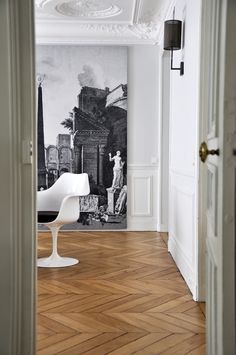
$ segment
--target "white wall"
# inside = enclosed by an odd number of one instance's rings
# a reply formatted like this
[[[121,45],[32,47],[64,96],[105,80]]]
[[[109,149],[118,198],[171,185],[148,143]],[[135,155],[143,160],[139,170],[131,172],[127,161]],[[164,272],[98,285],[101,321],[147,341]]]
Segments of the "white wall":
[[[147,45],[129,47],[128,72],[128,182],[129,186],[128,207],[128,229],[133,230],[156,230],[157,226],[157,187],[158,165],[158,78],[159,80],[158,65],[159,52],[157,46]]]
[[[170,94],[170,123],[169,182],[169,250],[193,294],[194,299],[198,298],[198,285],[197,280],[198,276],[197,239],[197,225],[198,217],[197,213],[198,171],[198,127],[199,115],[198,110],[200,50],[200,26],[201,0],[176,0],[175,18],[184,21],[184,46],[183,50],[174,53],[174,62],[175,66],[179,66],[180,59],[184,59],[185,71],[184,76],[180,76],[178,71],[172,71],[171,75]]]

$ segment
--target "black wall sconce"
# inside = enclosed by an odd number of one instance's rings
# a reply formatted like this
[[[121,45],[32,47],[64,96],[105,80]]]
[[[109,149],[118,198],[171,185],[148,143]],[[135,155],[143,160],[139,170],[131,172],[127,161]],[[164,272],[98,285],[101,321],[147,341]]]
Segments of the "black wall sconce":
[[[182,25],[182,21],[171,19],[173,20],[169,20],[165,21],[164,26],[164,50],[170,50],[171,52],[171,70],[179,70],[181,75],[185,74],[184,73],[184,62],[182,61],[180,62],[180,66],[179,68],[173,67],[173,51],[176,50],[180,50],[181,48],[181,39]]]

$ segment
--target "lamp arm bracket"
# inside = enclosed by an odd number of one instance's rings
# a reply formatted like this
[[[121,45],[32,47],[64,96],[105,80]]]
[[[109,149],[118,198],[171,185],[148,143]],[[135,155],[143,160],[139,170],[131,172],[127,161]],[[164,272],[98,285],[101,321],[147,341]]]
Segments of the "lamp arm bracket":
[[[182,60],[180,63],[180,67],[174,67],[173,64],[173,50],[171,50],[171,70],[179,70],[180,72],[181,77],[184,73],[184,63]]]

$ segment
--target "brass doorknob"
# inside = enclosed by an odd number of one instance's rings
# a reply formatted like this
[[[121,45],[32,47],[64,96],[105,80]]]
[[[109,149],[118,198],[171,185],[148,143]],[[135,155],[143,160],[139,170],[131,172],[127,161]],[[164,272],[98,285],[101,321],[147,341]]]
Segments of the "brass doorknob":
[[[199,154],[200,158],[203,163],[206,161],[207,157],[209,154],[212,155],[218,155],[219,157],[219,149],[213,150],[215,149],[209,150],[208,149],[206,142],[202,142],[199,149]]]

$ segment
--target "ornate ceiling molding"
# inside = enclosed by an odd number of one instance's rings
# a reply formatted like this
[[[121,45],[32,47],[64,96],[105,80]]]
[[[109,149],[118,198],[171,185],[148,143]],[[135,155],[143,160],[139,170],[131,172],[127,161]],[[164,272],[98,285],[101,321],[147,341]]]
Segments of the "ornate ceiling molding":
[[[161,23],[150,22],[148,23],[140,23],[133,25],[129,26],[130,31],[140,39],[152,41],[153,44],[157,44],[158,42],[159,33],[161,25]]]
[[[80,21],[71,14],[73,21],[67,18],[70,16],[59,16],[51,18],[44,17],[44,18],[36,17],[36,41],[41,44],[45,43],[50,44],[56,43],[67,44],[86,44],[119,44],[123,45],[144,44],[156,44],[160,43],[163,32],[163,23],[172,8],[174,0],[164,0],[158,4],[159,6],[154,13],[152,8],[148,8],[146,2],[145,12],[142,8],[143,4],[146,0],[134,0],[136,5],[133,12],[132,23],[124,23],[114,20],[109,22],[89,21]],[[110,5],[112,0],[79,0],[78,4],[86,4],[88,9],[94,9],[92,5],[99,1],[99,11],[104,11],[104,6],[110,3]],[[37,0],[37,6],[42,8],[51,2],[59,4],[63,3],[68,5],[71,1],[61,0]],[[112,1],[116,3],[117,0]]]

